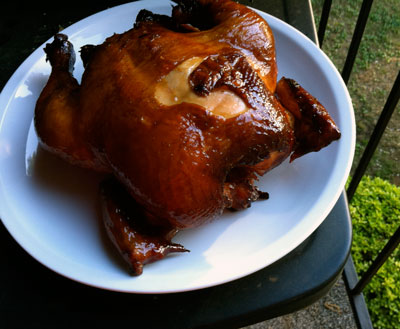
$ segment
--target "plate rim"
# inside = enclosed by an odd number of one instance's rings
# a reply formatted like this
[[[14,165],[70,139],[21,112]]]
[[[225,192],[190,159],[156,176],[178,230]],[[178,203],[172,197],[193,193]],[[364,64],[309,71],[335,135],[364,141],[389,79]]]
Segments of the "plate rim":
[[[251,274],[265,267],[270,265],[293,250],[313,232],[317,229],[332,209],[343,190],[347,178],[349,174],[354,155],[355,143],[355,125],[354,112],[348,91],[342,79],[330,59],[306,36],[301,32],[282,20],[269,14],[256,9],[252,8],[254,10],[266,19],[273,29],[277,28],[276,25],[285,27],[283,31],[296,35],[302,36],[298,41],[309,43],[308,47],[323,57],[340,78],[341,83],[341,87],[346,95],[346,101],[350,106],[350,117],[352,129],[352,137],[348,147],[350,154],[344,169],[345,173],[341,175],[340,188],[336,191],[334,196],[325,210],[322,220],[314,223],[314,225],[309,227],[310,231],[306,237],[300,241],[286,253],[278,257],[269,264],[261,266],[244,275],[233,276],[215,283],[201,285],[194,288],[168,290],[142,291],[137,289],[133,290],[102,285],[93,283],[66,275],[49,264],[44,260],[36,255],[32,254],[32,250],[28,247],[29,243],[16,238],[18,235],[10,222],[4,219],[6,214],[4,213],[5,203],[4,196],[6,192],[0,184],[0,218],[6,228],[15,241],[29,254],[42,264],[51,270],[63,276],[75,281],[91,286],[107,290],[132,293],[169,293],[182,292],[196,290],[218,285],[238,279]],[[45,44],[51,41],[52,38],[45,42],[31,53],[21,64],[6,83],[0,95],[0,131],[8,108],[19,86],[26,78],[30,73],[33,67],[44,55],[41,51]],[[160,0],[147,0],[128,3],[109,8],[89,16],[67,27],[63,31],[72,37],[80,33],[82,28],[94,19],[98,19],[111,11],[120,10],[126,6],[134,6],[140,8],[145,4],[146,8],[159,5],[163,3],[171,3]],[[72,30],[77,30],[71,34]]]

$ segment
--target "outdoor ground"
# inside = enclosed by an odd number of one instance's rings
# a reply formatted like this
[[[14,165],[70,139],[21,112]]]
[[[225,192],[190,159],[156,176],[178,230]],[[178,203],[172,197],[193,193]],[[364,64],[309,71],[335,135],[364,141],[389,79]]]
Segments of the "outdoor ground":
[[[243,329],[357,329],[355,320],[346,291],[344,282],[341,278],[334,286],[327,295],[315,303],[304,309],[287,315],[266,321],[242,328]]]
[[[364,148],[388,96],[400,68],[400,0],[380,0],[373,3],[364,35],[357,58],[348,86],[349,91],[352,98],[355,111],[357,130],[357,137],[356,154],[354,164],[357,164]],[[341,73],[359,11],[362,0],[333,0],[326,36],[322,47]],[[400,172],[399,168],[400,158],[400,103],[396,109],[376,153],[369,166],[367,174],[384,178],[395,184],[400,186]],[[324,0],[312,0],[315,18],[318,23]]]

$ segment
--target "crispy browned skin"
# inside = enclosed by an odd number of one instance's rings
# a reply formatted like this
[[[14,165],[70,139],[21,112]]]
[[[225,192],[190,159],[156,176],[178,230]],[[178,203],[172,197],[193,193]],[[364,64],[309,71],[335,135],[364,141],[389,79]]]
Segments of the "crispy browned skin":
[[[339,139],[341,134],[332,118],[321,103],[304,89],[297,82],[292,79],[282,78],[278,83],[276,93],[282,104],[296,117],[294,130],[296,139],[294,150],[291,156],[291,161],[307,153],[314,151],[318,151],[329,144],[331,141]]]
[[[283,107],[285,96],[302,106],[293,92],[280,93],[281,103],[275,96],[277,70],[273,35],[267,23],[257,14],[245,7],[228,0],[182,0],[173,8],[172,17],[156,15],[146,11],[140,12],[133,29],[121,34],[115,34],[99,46],[84,46],[81,51],[85,69],[80,86],[72,76],[74,57],[72,46],[64,35],[56,35],[53,43],[47,45],[45,50],[52,66],[52,73],[37,103],[35,115],[35,124],[41,143],[46,149],[63,157],[73,163],[100,171],[112,173],[126,188],[137,204],[145,209],[143,215],[151,225],[179,229],[194,227],[206,223],[220,215],[225,208],[240,209],[249,207],[252,201],[268,197],[253,185],[258,176],[278,165],[294,151],[295,157],[320,148],[341,136],[326,111],[315,127],[330,119],[337,133],[320,135],[317,148],[302,136],[310,131],[297,123],[310,116],[309,111],[301,117]],[[125,240],[109,228],[119,225],[117,216],[108,216],[116,223],[107,227],[116,240]]]
[[[102,210],[104,222],[109,238],[128,264],[129,264],[133,275],[139,275],[143,272],[143,265],[157,261],[163,258],[171,252],[188,252],[182,245],[171,242],[172,237],[177,233],[176,229],[157,226],[152,226],[147,220],[147,215],[144,209],[137,204],[130,196],[121,184],[111,178],[102,182],[101,186],[102,204]]]

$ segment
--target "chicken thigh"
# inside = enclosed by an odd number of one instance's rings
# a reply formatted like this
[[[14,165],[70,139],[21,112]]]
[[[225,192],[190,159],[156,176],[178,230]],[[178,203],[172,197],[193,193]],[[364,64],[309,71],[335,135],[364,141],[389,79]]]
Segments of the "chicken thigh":
[[[268,197],[267,193],[259,191],[254,185],[258,176],[263,175],[290,156],[292,160],[310,151],[317,151],[340,137],[340,132],[324,107],[312,96],[294,81],[284,78],[277,84],[277,68],[273,33],[266,21],[253,11],[230,0],[181,0],[173,7],[171,17],[141,10],[131,30],[107,38],[103,44],[82,46],[81,55],[85,69],[80,85],[72,75],[76,54],[66,35],[57,34],[52,43],[46,46],[45,51],[52,67],[51,75],[37,102],[35,113],[35,125],[42,147],[76,165],[110,174],[115,180],[102,183],[104,219],[110,238],[132,268],[134,274],[140,274],[144,264],[161,258],[173,251],[187,251],[181,246],[170,242],[177,231],[202,225],[218,217],[227,208],[236,210],[247,208],[255,200]]]

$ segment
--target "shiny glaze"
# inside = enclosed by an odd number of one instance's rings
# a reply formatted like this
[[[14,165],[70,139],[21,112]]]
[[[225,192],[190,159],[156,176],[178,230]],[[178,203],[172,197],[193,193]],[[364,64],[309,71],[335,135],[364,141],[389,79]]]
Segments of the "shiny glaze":
[[[69,158],[84,165],[112,173],[127,186],[135,200],[156,217],[160,218],[181,229],[200,225],[219,216],[226,207],[232,204],[224,194],[226,177],[233,167],[247,165],[254,165],[270,156],[270,152],[280,152],[286,156],[290,154],[294,138],[288,112],[283,109],[272,94],[276,84],[276,62],[273,36],[267,23],[258,15],[246,8],[230,1],[199,1],[199,6],[193,10],[206,10],[212,18],[213,27],[203,31],[189,32],[170,27],[173,21],[179,21],[183,15],[175,9],[172,21],[162,15],[140,14],[134,28],[124,33],[111,36],[101,45],[95,47],[87,46],[83,48],[85,68],[80,87],[73,82],[73,78],[53,81],[52,76],[37,105],[36,118],[47,117],[49,125],[41,124],[39,118],[36,126],[44,144]],[[182,63],[194,57],[205,59],[196,67],[189,80],[193,92],[202,97],[223,90],[231,92],[244,101],[247,106],[246,110],[229,118],[214,114],[206,108],[193,103],[184,102],[166,106],[156,96],[156,88],[165,77]],[[90,156],[74,157],[76,147],[66,148],[64,141],[53,142],[58,139],[43,130],[52,123],[63,124],[59,118],[52,119],[48,113],[55,107],[75,125],[63,127],[64,133]],[[44,100],[54,102],[56,93],[63,94],[62,103],[47,105]],[[47,51],[49,57],[60,57],[59,53]],[[197,12],[189,12],[189,21],[197,16]],[[55,80],[62,75],[58,72],[53,72]],[[70,92],[73,84],[76,91]],[[209,81],[217,81],[213,86]],[[214,79],[220,73],[220,79]]]
[[[154,226],[150,225],[146,219],[146,215],[143,208],[137,205],[132,199],[127,191],[114,179],[107,179],[101,183],[102,208],[104,224],[109,237],[117,249],[129,265],[133,275],[141,275],[144,265],[161,259],[172,252],[188,252],[182,245],[170,242],[176,233],[175,229],[166,227]]]
[[[199,226],[216,218],[226,209],[245,209],[258,199],[265,199],[269,196],[253,186],[257,178],[281,163],[294,151],[295,157],[328,144],[338,136],[327,133],[317,136],[300,121],[309,119],[309,111],[290,106],[286,109],[284,100],[304,106],[293,91],[279,94],[280,102],[275,95],[277,72],[273,35],[267,23],[257,14],[246,7],[229,0],[182,0],[173,8],[171,17],[140,11],[133,29],[110,37],[102,44],[84,46],[81,53],[85,69],[80,86],[72,75],[74,52],[65,35],[56,35],[54,41],[45,48],[52,70],[49,80],[38,100],[35,112],[35,126],[43,147],[75,164],[112,174],[125,186],[140,214],[149,225],[144,231],[153,231],[155,226],[175,230]],[[141,250],[138,268],[146,262],[147,256],[142,256],[155,248],[143,248],[141,235],[117,209],[116,200],[110,198],[105,215],[105,224],[111,238],[126,260],[136,269],[136,257],[127,256]],[[314,124],[323,126],[330,117],[324,114]],[[221,106],[214,105],[213,98],[220,99]],[[229,109],[228,104],[237,104],[240,108]],[[188,62],[191,72],[182,69]],[[303,138],[310,130],[313,138]],[[324,141],[310,143],[316,137]],[[156,257],[165,255],[159,250]],[[158,231],[159,237],[164,239],[163,234]]]

